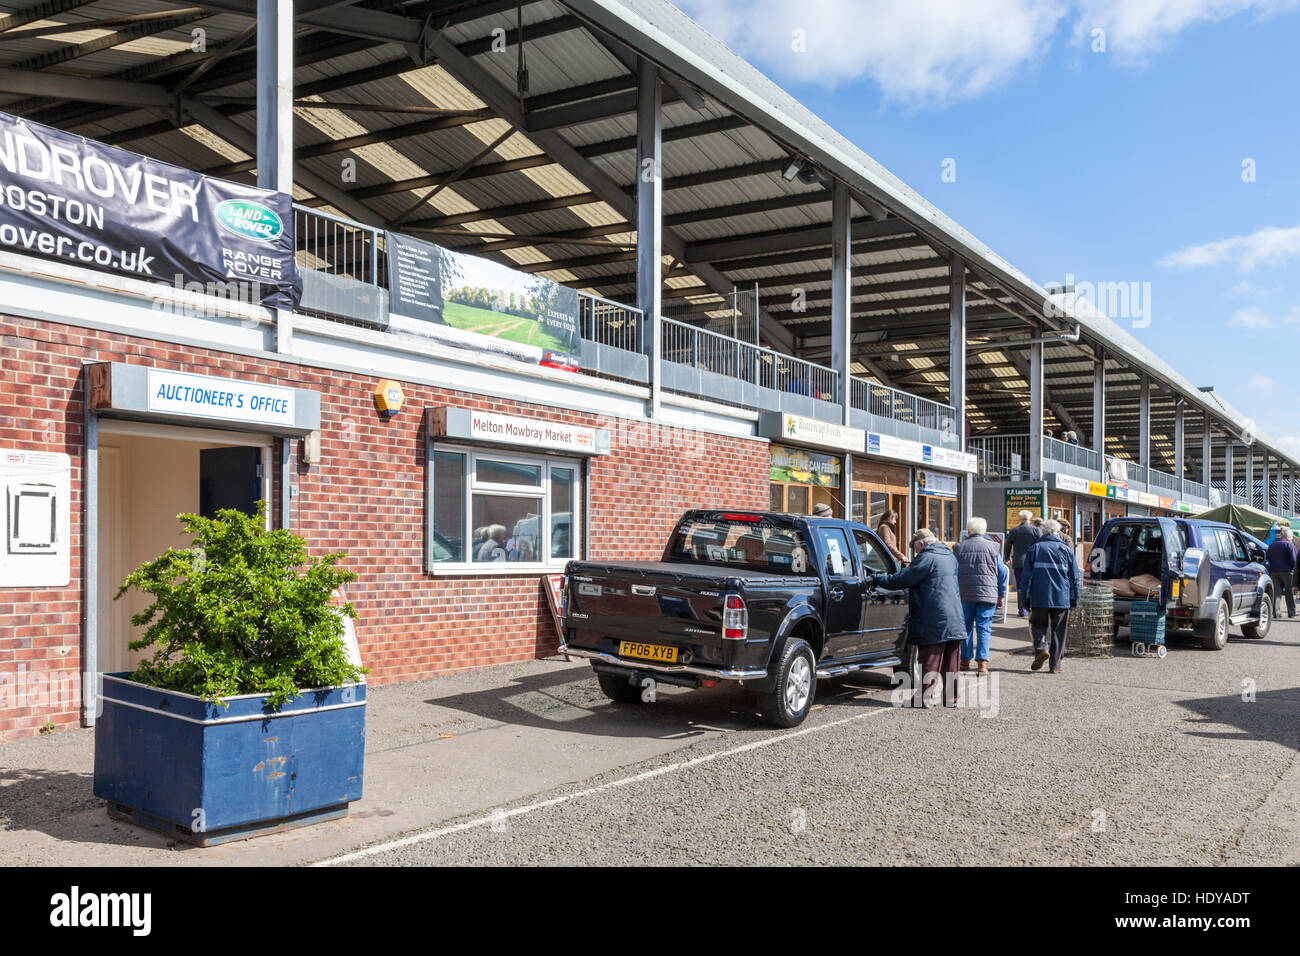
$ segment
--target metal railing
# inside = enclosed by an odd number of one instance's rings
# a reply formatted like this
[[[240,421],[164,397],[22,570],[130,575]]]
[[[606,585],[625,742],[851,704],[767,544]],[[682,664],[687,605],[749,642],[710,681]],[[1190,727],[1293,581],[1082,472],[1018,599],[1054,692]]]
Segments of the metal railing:
[[[1023,481],[1031,478],[1029,470],[1029,434],[1014,434],[974,437],[967,440],[967,451],[976,456],[981,477],[987,480]]]
[[[716,333],[669,319],[662,319],[662,361],[678,364],[765,388],[799,394],[831,402],[836,400],[837,373],[829,368]]]
[[[1076,444],[1062,441],[1044,436],[1043,441],[1043,450],[1044,458],[1081,467],[1099,474],[1101,465],[1099,456],[1095,450]]]
[[[1126,466],[1130,482],[1138,483],[1144,485],[1148,483],[1147,468],[1139,463],[1131,461],[1126,461]]]
[[[1148,483],[1149,487],[1157,488],[1177,494],[1179,490],[1179,486],[1178,479],[1174,475],[1152,468],[1148,468]]]
[[[614,348],[637,353],[644,351],[644,313],[639,309],[596,296],[579,292],[579,332],[583,339]]]
[[[299,267],[353,279],[363,283],[380,286],[386,285],[386,266],[383,251],[383,230],[307,207],[294,204],[294,231],[295,257]]]
[[[1183,486],[1183,494],[1188,497],[1192,497],[1207,501],[1209,497],[1206,485],[1200,482],[1184,479]]]
[[[850,381],[850,397],[851,407],[885,418],[950,433],[955,429],[956,415],[954,407],[853,376]]]

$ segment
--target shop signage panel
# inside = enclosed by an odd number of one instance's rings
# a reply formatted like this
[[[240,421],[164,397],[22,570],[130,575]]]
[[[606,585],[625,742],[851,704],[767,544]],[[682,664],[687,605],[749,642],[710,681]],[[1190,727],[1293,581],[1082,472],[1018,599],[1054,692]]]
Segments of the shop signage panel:
[[[791,482],[813,486],[837,488],[841,485],[842,462],[840,457],[780,446],[775,444],[770,447],[770,482]]]
[[[1160,507],[1160,500],[1159,496],[1148,492],[1139,492],[1139,504],[1149,507]]]
[[[868,454],[877,455],[948,469],[974,473],[977,469],[977,458],[972,454],[966,453],[877,433],[869,432],[867,436],[866,450]]]
[[[1087,493],[1094,496],[1101,497],[1109,497],[1108,487],[1105,483],[1093,481],[1087,481],[1088,488]]]
[[[186,288],[196,282],[204,292],[280,309],[293,310],[301,295],[301,283],[294,256],[292,201],[290,195],[225,181],[0,112],[0,248],[109,273]]]
[[[1028,486],[1019,488],[1009,488],[1005,490],[1005,509],[1006,529],[1009,530],[1019,525],[1019,511],[1028,510],[1034,517],[1044,517],[1046,507],[1046,494],[1042,486]]]
[[[155,369],[148,369],[147,407],[150,412],[293,428],[295,421],[295,391],[290,388]]]
[[[573,371],[580,367],[581,341],[579,332],[577,291],[545,278],[518,271],[484,258],[459,253],[413,237],[390,232],[386,236],[391,316],[388,330],[430,337],[450,346],[494,354]]]
[[[1070,493],[1083,494],[1089,494],[1091,484],[1088,480],[1071,475],[1058,473],[1053,473],[1053,487],[1057,490]],[[1104,486],[1100,486],[1104,492]]]
[[[783,412],[769,412],[760,417],[760,434],[764,437],[789,443],[839,450],[852,453],[862,453],[866,439],[866,432],[840,424]]]
[[[427,409],[430,436],[460,439],[466,441],[550,451],[560,451],[575,455],[606,455],[610,453],[610,434],[608,430],[579,426],[557,421],[491,414],[463,408],[438,407]]]
[[[917,493],[933,497],[958,498],[958,480],[955,476],[931,471],[917,470]]]

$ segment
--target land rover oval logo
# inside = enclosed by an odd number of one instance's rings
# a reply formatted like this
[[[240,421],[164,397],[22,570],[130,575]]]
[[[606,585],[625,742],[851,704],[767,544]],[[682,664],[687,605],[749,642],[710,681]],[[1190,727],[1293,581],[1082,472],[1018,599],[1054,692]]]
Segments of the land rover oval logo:
[[[269,242],[279,237],[283,230],[283,224],[280,217],[267,206],[252,201],[232,199],[220,202],[216,208],[216,214],[221,225],[235,234],[260,242]]]

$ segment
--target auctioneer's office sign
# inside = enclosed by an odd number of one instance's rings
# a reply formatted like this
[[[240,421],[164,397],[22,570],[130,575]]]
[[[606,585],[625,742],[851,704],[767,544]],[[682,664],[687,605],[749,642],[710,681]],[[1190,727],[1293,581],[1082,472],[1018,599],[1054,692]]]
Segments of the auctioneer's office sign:
[[[291,198],[284,194],[220,180],[0,112],[0,248],[94,269],[189,288],[198,283],[207,293],[291,310],[300,298],[300,282],[294,258]]]

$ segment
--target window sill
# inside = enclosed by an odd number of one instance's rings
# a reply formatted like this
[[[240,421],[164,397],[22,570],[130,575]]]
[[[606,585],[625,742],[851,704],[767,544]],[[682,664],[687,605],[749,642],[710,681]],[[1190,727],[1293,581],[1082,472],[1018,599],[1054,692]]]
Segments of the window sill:
[[[560,574],[564,572],[565,564],[544,565],[535,563],[494,563],[490,565],[476,565],[438,566],[425,572],[430,577],[497,576],[540,576],[550,574]]]

